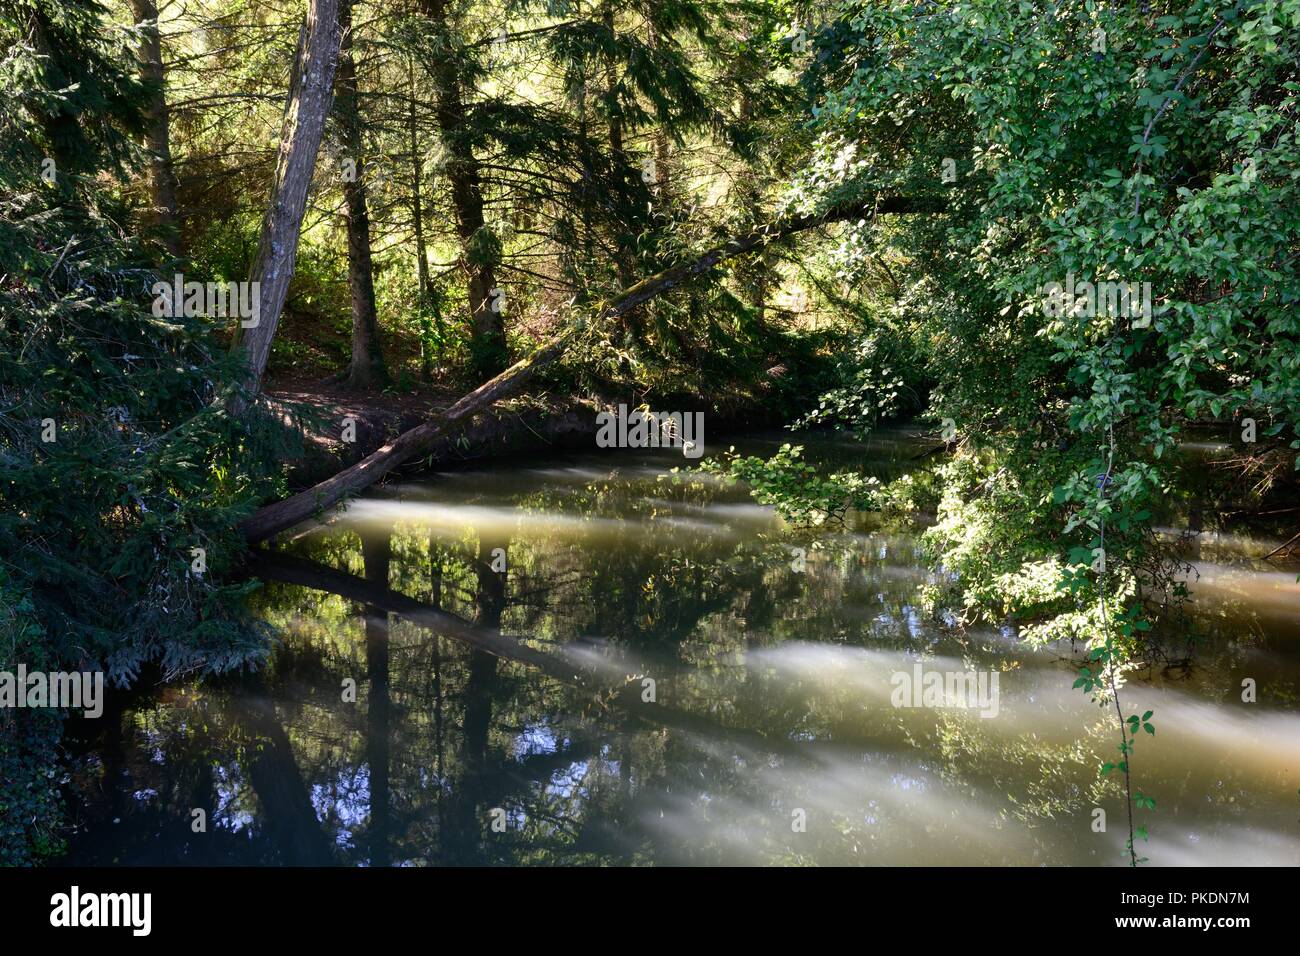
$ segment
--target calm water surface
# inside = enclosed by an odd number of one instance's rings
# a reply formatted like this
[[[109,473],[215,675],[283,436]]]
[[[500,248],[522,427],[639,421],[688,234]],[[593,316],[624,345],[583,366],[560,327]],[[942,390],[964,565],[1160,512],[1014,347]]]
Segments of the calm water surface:
[[[132,699],[76,759],[72,863],[601,864],[1124,864],[1123,801],[1096,769],[1115,752],[1113,717],[1071,687],[1073,665],[1059,653],[1024,649],[1011,629],[947,630],[921,608],[918,592],[931,578],[919,549],[920,525],[862,516],[837,535],[797,536],[739,487],[710,479],[660,480],[679,451],[576,455],[503,462],[389,486],[357,501],[333,523],[304,529],[267,568],[255,608],[281,635],[270,664],[256,675],[163,688]],[[1158,800],[1143,853],[1155,864],[1300,864],[1300,591],[1295,568],[1259,560],[1280,541],[1205,533],[1193,554],[1195,668],[1144,675],[1124,691],[1126,710],[1155,710],[1159,735],[1142,739],[1134,761],[1137,787]],[[920,663],[928,670],[998,672],[1001,703],[995,718],[960,709],[893,708],[890,676]],[[869,440],[806,439],[813,459],[852,462],[885,479],[901,473],[924,445],[900,430]],[[743,451],[770,454],[788,434],[736,442]],[[1242,679],[1259,684],[1259,702],[1241,702]],[[1108,811],[1108,833],[1093,833],[1093,807]]]

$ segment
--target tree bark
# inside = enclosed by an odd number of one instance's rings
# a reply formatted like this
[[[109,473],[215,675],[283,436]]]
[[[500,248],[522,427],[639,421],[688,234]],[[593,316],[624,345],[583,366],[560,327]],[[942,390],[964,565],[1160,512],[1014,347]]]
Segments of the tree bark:
[[[419,135],[416,111],[416,91],[413,60],[408,58],[408,115],[412,179],[411,201],[416,257],[420,336],[420,354],[421,376],[425,382],[431,381],[433,369],[432,343],[433,333],[430,311],[439,308],[433,299],[427,252],[423,226],[422,187],[422,158],[419,148]],[[443,329],[439,310],[438,315],[438,337],[440,344],[443,338]]]
[[[169,134],[169,111],[166,99],[157,6],[155,0],[131,0],[131,8],[141,35],[141,41],[136,53],[142,79],[151,87],[150,99],[143,110],[146,124],[144,142],[149,158],[147,174],[150,208],[145,218],[145,226],[157,231],[164,246],[173,257],[181,255],[181,236],[177,202],[177,184],[172,161]]]
[[[353,57],[352,14],[353,0],[339,0],[340,53],[337,75],[338,92],[337,103],[346,153],[355,163],[354,175],[344,178],[343,189],[345,200],[349,282],[352,317],[352,352],[347,385],[358,388],[383,387],[389,379],[380,344],[373,276],[368,209],[355,61]]]
[[[249,279],[259,283],[259,324],[246,329],[236,328],[233,346],[246,348],[248,371],[244,385],[250,396],[258,392],[295,265],[301,224],[305,212],[307,196],[332,97],[332,86],[339,53],[338,0],[309,0],[301,32],[284,116],[277,165],[268,206],[263,221],[258,254]],[[237,413],[243,409],[243,399],[234,400],[231,411]]]
[[[626,176],[628,163],[625,149],[623,120],[617,94],[617,68],[613,56],[607,56],[606,61],[606,93],[609,106],[608,133],[612,164],[616,178],[623,193],[629,192]],[[633,238],[625,230],[620,230],[614,239],[619,252],[615,263],[615,267],[620,287],[625,288],[635,283],[635,246]],[[614,10],[611,6],[605,10],[602,23],[610,35],[612,44],[617,38]]]
[[[662,124],[657,127],[653,137],[654,161],[654,187],[663,210],[661,214],[666,215],[673,204],[670,183],[670,167],[672,156],[671,147],[667,133]],[[648,44],[657,50],[659,46],[659,36],[652,25],[649,30]]]
[[[435,91],[435,116],[448,157],[447,172],[461,247],[461,265],[465,274],[471,321],[471,366],[479,378],[494,375],[505,369],[508,354],[503,316],[495,296],[497,253],[495,239],[486,229],[480,165],[474,152],[474,141],[455,59],[450,54],[452,43],[447,0],[419,0],[419,11],[443,33],[442,50],[436,55],[431,73]]]
[[[445,411],[413,429],[408,430],[361,461],[318,484],[287,499],[259,509],[240,526],[247,542],[258,543],[319,513],[377,481],[404,462],[418,456],[452,428],[500,400],[517,393],[538,371],[559,360],[584,324],[579,321],[568,326],[521,361],[464,396]],[[692,262],[681,264],[643,280],[606,302],[598,311],[594,321],[600,323],[623,314],[709,270],[721,262],[792,235],[832,222],[895,213],[932,212],[943,208],[938,200],[915,200],[904,197],[890,197],[866,204],[856,203],[834,208],[817,216],[796,216],[758,227],[747,234],[716,247]]]

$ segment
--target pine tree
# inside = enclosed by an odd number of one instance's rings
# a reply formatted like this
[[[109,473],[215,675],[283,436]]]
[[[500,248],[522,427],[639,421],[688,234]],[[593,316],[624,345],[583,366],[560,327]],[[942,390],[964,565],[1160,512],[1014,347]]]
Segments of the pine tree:
[[[240,555],[230,527],[254,495],[267,489],[263,450],[250,423],[231,421],[211,400],[234,366],[214,345],[207,318],[157,315],[153,285],[161,280],[127,227],[125,172],[141,164],[128,136],[139,131],[144,88],[135,78],[132,51],[99,21],[100,8],[80,0],[20,4],[0,18],[0,40],[9,49],[0,85],[0,334],[0,559],[9,592],[39,626],[57,662],[106,669],[115,680],[128,680],[150,661],[170,672],[232,666],[263,648],[258,635],[243,625],[235,606],[241,588],[216,584],[218,573]]]

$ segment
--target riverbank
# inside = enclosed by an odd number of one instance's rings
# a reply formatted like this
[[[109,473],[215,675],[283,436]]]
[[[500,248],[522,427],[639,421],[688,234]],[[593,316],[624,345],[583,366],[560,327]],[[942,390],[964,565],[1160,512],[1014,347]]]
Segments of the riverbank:
[[[324,383],[289,382],[272,384],[264,391],[269,407],[302,444],[300,454],[285,456],[290,487],[294,492],[324,480],[378,450],[389,441],[450,407],[461,396],[453,390],[427,390],[404,393],[355,391]],[[437,442],[426,456],[407,464],[403,471],[410,475],[435,464],[442,469],[480,461],[532,453],[595,449],[596,415],[622,403],[634,408],[645,401],[634,396],[575,398],[541,393],[503,401],[474,417],[469,424]],[[758,405],[720,410],[701,402],[680,411],[704,411],[709,430],[734,434],[783,425],[783,417],[773,409]]]

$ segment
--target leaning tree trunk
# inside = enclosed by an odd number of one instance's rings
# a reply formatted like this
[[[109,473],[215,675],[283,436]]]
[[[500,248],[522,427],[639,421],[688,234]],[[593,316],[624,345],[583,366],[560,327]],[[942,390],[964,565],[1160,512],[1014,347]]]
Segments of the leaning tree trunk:
[[[498,254],[495,241],[486,229],[481,170],[475,155],[468,114],[454,58],[449,55],[451,45],[447,0],[419,0],[419,11],[444,32],[443,50],[436,55],[431,75],[435,90],[435,116],[447,154],[447,174],[456,221],[471,318],[471,366],[480,378],[494,375],[505,369],[508,353],[501,306],[493,292],[496,287],[495,270]]]
[[[331,104],[331,90],[339,52],[338,0],[310,0],[301,30],[283,121],[278,158],[270,199],[263,220],[259,248],[250,279],[259,283],[259,323],[246,330],[236,328],[233,346],[246,348],[248,369],[244,385],[250,395],[258,392],[295,265],[301,225],[327,114]],[[230,404],[234,412],[241,411],[244,401],[238,398]]]
[[[146,123],[144,144],[149,155],[147,177],[150,207],[146,216],[146,226],[157,231],[164,246],[171,255],[178,257],[181,252],[181,237],[177,201],[177,184],[172,161],[169,134],[169,111],[166,99],[157,6],[155,0],[131,0],[131,8],[140,31],[141,41],[136,53],[142,79],[151,87],[149,100],[144,109]]]
[[[330,478],[285,500],[261,508],[240,525],[247,542],[257,543],[320,513],[377,481],[404,462],[420,455],[456,426],[499,401],[517,393],[540,370],[560,359],[582,327],[582,322],[569,325],[526,358],[464,396],[445,411],[435,414],[430,420],[403,433],[367,457]],[[893,213],[932,212],[944,208],[936,201],[887,196],[875,202],[846,204],[815,216],[797,216],[767,224],[710,251],[691,262],[678,265],[639,282],[604,304],[595,317],[597,324],[620,316],[714,267],[725,260],[758,249],[792,235],[827,223]]]
[[[346,154],[356,164],[344,178],[343,189],[345,200],[349,282],[352,317],[352,352],[347,384],[359,388],[383,387],[389,379],[380,344],[373,276],[368,209],[355,61],[353,57],[352,12],[353,0],[340,0],[339,13],[341,39],[338,72],[338,111]]]

